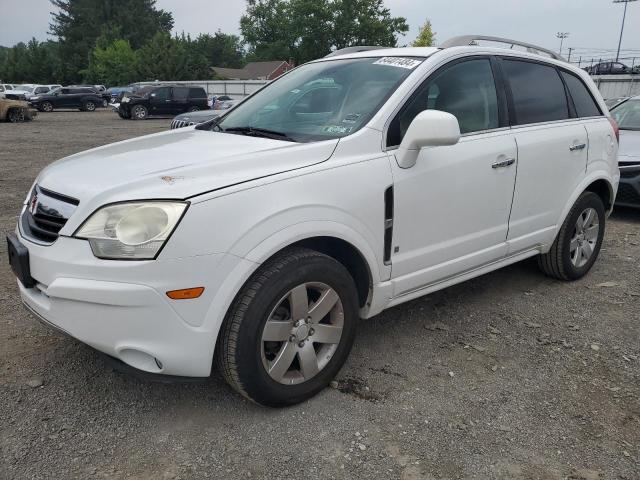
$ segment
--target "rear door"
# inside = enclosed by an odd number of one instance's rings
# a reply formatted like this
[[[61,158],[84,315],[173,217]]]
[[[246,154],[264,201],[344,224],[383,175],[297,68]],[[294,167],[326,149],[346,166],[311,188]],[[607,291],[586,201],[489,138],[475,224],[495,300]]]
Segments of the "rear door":
[[[563,78],[555,66],[531,60],[503,58],[501,64],[508,88],[512,128],[518,148],[518,168],[508,235],[509,253],[514,253],[552,242],[555,234],[557,225],[562,222],[561,214],[570,197],[584,177],[587,164],[588,134],[582,122],[575,114],[575,109],[569,100]]]
[[[172,100],[169,105],[170,113],[175,115],[188,111],[189,107],[189,87],[172,87]]]
[[[75,89],[62,88],[59,95],[55,98],[53,102],[55,107],[65,108],[69,108],[73,106],[74,100],[73,98],[75,94]]]

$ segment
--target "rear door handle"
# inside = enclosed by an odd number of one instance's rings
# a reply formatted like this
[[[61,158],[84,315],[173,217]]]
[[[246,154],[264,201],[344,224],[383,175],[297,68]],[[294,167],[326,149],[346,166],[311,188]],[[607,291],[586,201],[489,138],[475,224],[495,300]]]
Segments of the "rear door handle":
[[[582,149],[586,148],[586,143],[582,143],[580,144],[576,144],[572,145],[569,149],[571,151],[575,151],[584,150]]]
[[[503,168],[513,165],[515,162],[515,158],[506,158],[508,159],[501,160],[493,163],[492,165],[492,169]]]

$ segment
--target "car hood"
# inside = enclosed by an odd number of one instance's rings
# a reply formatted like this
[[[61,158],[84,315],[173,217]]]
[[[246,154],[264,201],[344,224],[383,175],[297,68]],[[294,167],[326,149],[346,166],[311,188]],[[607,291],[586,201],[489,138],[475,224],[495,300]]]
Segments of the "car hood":
[[[188,127],[120,142],[73,155],[55,162],[41,172],[36,182],[43,188],[78,199],[82,205],[94,208],[104,204],[120,201],[144,199],[185,199],[203,193],[322,162],[330,158],[339,140],[302,144],[269,139],[197,130]]]
[[[620,135],[619,150],[618,154],[620,162],[640,161],[640,131],[628,130],[620,130]]]
[[[207,110],[202,110],[186,113],[181,114],[174,117],[175,120],[190,121],[196,121],[201,122],[220,116],[222,112],[214,110],[209,109]]]

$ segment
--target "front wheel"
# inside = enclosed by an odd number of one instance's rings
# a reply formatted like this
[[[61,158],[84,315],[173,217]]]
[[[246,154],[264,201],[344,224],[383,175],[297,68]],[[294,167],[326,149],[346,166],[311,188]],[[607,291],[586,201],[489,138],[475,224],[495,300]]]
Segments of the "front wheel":
[[[218,368],[231,386],[237,391],[254,402],[267,406],[280,407],[299,403],[311,397],[326,387],[345,362],[354,340],[358,318],[358,304],[356,287],[352,278],[344,266],[332,258],[314,251],[300,248],[286,251],[267,262],[253,275],[236,298],[226,317],[220,332],[216,352]]]
[[[538,257],[538,265],[544,273],[551,277],[566,281],[579,279],[586,275],[596,261],[603,242],[605,230],[605,208],[602,200],[596,193],[586,191],[580,196],[568,214],[549,252]]]
[[[43,102],[41,105],[40,110],[46,112],[52,112],[53,110],[53,104],[50,102]]]
[[[143,120],[147,118],[148,116],[148,109],[143,105],[137,105],[132,108],[131,113],[131,117],[135,120]]]

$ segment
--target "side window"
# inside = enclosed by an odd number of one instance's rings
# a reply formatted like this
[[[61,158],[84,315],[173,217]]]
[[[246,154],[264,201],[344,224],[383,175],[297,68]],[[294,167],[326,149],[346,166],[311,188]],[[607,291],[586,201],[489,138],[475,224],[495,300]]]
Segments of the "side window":
[[[187,99],[189,91],[189,88],[185,87],[176,87],[174,88],[173,89],[173,100],[175,100],[182,101]]]
[[[203,89],[199,88],[190,88],[189,91],[189,98],[194,99],[205,99],[207,98],[206,94]]]
[[[567,72],[563,71],[561,73],[564,79],[575,106],[576,112],[578,117],[589,117],[602,115],[600,109],[587,88],[582,81],[576,76]]]
[[[153,93],[155,94],[154,100],[157,101],[164,101],[170,99],[171,92],[171,88],[169,87],[162,87],[164,88],[160,88],[156,89]]]
[[[61,89],[61,94],[69,94],[71,93],[70,89]]]
[[[569,115],[568,105],[564,85],[557,71],[554,67],[537,63],[515,60],[505,60],[503,62],[503,68],[507,79],[510,85],[513,98],[515,117],[511,122],[515,125],[522,125],[568,119]]]
[[[459,121],[461,133],[469,133],[493,129],[499,127],[498,99],[490,60],[485,58],[464,61],[445,68],[437,72],[422,85],[418,89],[392,122],[389,128],[387,146],[396,146],[400,144],[413,119],[422,111],[430,109],[440,110],[453,114]]]
[[[4,92],[5,91],[4,86],[0,85],[0,92]]]

